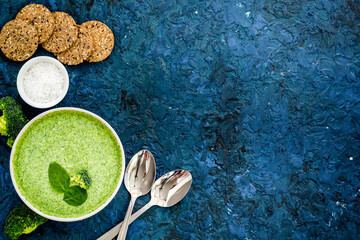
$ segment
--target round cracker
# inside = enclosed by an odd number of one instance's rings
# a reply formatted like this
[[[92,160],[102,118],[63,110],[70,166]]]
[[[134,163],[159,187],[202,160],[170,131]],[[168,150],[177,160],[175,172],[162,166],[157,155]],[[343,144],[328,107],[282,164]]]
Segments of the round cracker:
[[[0,47],[5,56],[10,59],[17,61],[23,61],[31,57],[35,52],[38,46],[38,37],[36,29],[31,22],[20,19],[14,19],[5,24],[1,31],[0,36]]]
[[[87,61],[92,62],[97,62],[101,61],[105,59],[109,56],[113,49],[114,45],[114,36],[112,32],[108,26],[101,22],[97,21],[89,21],[84,23],[80,25],[83,26],[90,31],[90,34],[92,38],[93,42],[93,49],[90,56],[87,60]]]
[[[72,17],[66,13],[62,12],[53,12],[52,14],[55,20],[55,25],[53,33],[49,39],[42,44],[43,48],[49,51],[54,53],[58,53],[66,50],[72,46],[77,39],[78,31],[77,25]]]
[[[16,18],[19,19],[27,20],[32,22],[38,32],[39,42],[40,45],[42,43],[49,39],[53,32],[55,22],[54,18],[49,9],[44,6],[40,4],[30,4],[21,9],[19,13],[17,14]]]
[[[74,44],[67,50],[63,52],[56,54],[58,60],[63,63],[69,65],[77,65],[81,63],[89,57],[93,47],[93,42],[89,32],[84,26],[79,26],[79,31],[78,38]]]

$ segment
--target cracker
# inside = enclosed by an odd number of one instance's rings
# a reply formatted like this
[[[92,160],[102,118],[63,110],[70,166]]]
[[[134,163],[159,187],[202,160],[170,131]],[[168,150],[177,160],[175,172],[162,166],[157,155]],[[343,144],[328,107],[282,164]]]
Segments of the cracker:
[[[90,34],[92,38],[93,42],[93,49],[90,56],[87,60],[87,61],[92,62],[97,62],[101,61],[105,59],[109,56],[113,49],[114,45],[114,36],[112,32],[108,26],[101,22],[97,21],[87,21],[89,22],[85,22],[80,26],[83,26],[90,31]]]
[[[49,39],[53,32],[55,22],[54,18],[49,9],[48,9],[44,6],[40,4],[30,4],[21,9],[19,13],[17,14],[16,18],[19,19],[26,20],[32,22],[38,32],[39,42],[40,45],[42,43]]]
[[[18,19],[14,19],[5,24],[1,31],[0,36],[0,47],[5,56],[10,59],[17,61],[23,61],[29,58],[33,55],[36,50],[38,46],[38,37],[36,29],[31,22]]]
[[[55,25],[53,33],[49,39],[42,44],[43,48],[49,51],[54,53],[58,53],[66,50],[72,46],[77,39],[78,31],[77,25],[72,17],[66,13],[62,12],[53,12],[52,14],[55,20]]]
[[[81,63],[89,57],[93,47],[93,42],[89,32],[84,26],[79,26],[79,31],[78,38],[74,44],[73,46],[72,46],[67,50],[63,52],[56,54],[58,60],[63,63],[69,65],[77,65]]]

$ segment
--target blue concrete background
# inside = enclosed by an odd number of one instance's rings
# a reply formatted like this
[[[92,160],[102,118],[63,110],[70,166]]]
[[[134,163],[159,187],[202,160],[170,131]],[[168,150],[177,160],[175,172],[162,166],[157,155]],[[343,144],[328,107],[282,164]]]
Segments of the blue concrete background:
[[[128,234],[128,239],[331,239],[360,239],[360,233],[360,37],[360,1],[356,0],[238,0],[180,1],[158,0],[85,0],[37,1],[50,9],[68,12],[79,23],[89,20],[100,20],[107,24],[115,33],[115,47],[113,53],[104,62],[67,67],[71,80],[68,96],[57,106],[72,106],[90,110],[107,120],[118,133],[126,150],[127,160],[142,148],[151,149],[156,159],[158,176],[177,168],[190,170],[195,180],[189,194],[177,205],[168,209],[153,208],[131,225]],[[26,238],[31,239],[96,239],[123,219],[130,197],[123,185],[115,198],[102,212],[84,221],[73,223],[48,222]],[[6,145],[6,138],[0,138],[0,238],[4,238],[3,225],[8,211],[21,202],[12,185],[9,173],[9,149]],[[26,106],[16,91],[16,75],[23,63],[10,61],[0,54],[0,95],[14,97],[22,103],[30,119],[42,111]],[[0,26],[11,20],[22,7],[34,1],[1,0]],[[144,205],[150,198],[144,197],[137,201],[136,209]],[[41,49],[35,55],[51,55]]]

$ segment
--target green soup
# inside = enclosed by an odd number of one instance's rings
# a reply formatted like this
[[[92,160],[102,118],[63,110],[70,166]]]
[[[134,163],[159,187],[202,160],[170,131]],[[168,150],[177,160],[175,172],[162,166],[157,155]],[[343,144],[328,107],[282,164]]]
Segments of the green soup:
[[[21,193],[30,204],[42,212],[48,215],[64,218],[74,218],[88,214],[95,210],[105,203],[113,193],[117,186],[120,177],[122,160],[121,153],[121,149],[112,132],[98,119],[88,114],[82,112],[71,110],[62,110],[52,112],[38,119],[26,130],[17,143],[13,159],[13,165],[14,175],[18,188]],[[87,170],[92,180],[92,185],[87,191],[88,197],[85,203],[76,207],[70,205],[63,201],[63,194],[54,192],[49,183],[48,174],[48,170],[49,164],[54,161],[61,165],[71,176],[82,170]]]

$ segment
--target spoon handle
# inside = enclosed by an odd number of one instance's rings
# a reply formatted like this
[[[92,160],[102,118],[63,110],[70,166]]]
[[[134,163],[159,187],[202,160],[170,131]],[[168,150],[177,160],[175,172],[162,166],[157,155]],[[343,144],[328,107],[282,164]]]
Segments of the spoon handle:
[[[124,222],[121,222],[110,230],[104,234],[99,238],[96,240],[112,240],[118,234],[123,223]],[[143,214],[146,211],[151,207],[154,205],[150,202],[149,202],[145,205],[139,210],[133,214],[132,214],[130,218],[129,223],[130,224]]]
[[[126,237],[129,224],[129,219],[130,217],[137,198],[138,197],[135,197],[131,196],[131,199],[122,225],[118,236],[117,240],[125,240]]]

